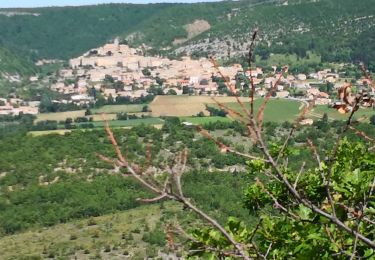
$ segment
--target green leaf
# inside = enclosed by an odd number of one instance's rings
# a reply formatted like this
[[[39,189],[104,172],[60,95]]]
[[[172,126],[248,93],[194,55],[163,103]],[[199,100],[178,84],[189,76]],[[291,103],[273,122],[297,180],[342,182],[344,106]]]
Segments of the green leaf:
[[[364,255],[365,259],[367,257],[369,257],[374,254],[374,250],[372,249],[368,249],[366,250],[365,251]]]
[[[301,204],[300,206],[299,204],[299,210],[297,212],[298,216],[302,218],[300,219],[307,220],[309,219],[309,215],[310,215],[312,211],[307,207]]]

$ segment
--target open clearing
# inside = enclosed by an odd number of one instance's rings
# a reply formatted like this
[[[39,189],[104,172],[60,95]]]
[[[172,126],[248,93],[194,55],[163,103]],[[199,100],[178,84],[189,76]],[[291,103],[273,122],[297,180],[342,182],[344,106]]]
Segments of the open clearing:
[[[313,109],[312,110],[310,114],[310,116],[311,114],[313,119],[319,116],[322,117],[326,112],[327,114],[329,119],[334,120],[346,120],[351,115],[349,114],[341,114],[336,110],[332,108],[330,108],[324,105],[319,105],[321,106],[317,106]],[[354,115],[354,117],[358,119],[362,117],[370,118],[373,115],[375,115],[375,110],[374,110],[367,108],[360,108]]]
[[[71,132],[71,130],[65,129],[59,129],[57,130],[53,130],[37,131],[31,131],[27,134],[29,134],[34,137],[39,136],[45,135],[52,134],[64,135],[66,133]]]
[[[141,206],[137,208],[114,214],[91,218],[92,224],[89,224],[87,219],[75,221],[70,223],[53,226],[47,229],[33,230],[0,238],[1,259],[46,259],[48,258],[59,259],[132,259],[138,257],[137,259],[144,259],[147,255],[145,248],[151,246],[142,240],[143,234],[149,232],[146,227],[152,230],[165,212],[176,212],[182,209],[174,203],[166,202],[163,209],[157,204]],[[110,252],[104,252],[105,246],[111,246]],[[125,251],[129,252],[129,257],[124,256]],[[132,237],[127,239],[122,238],[123,235]]]
[[[300,109],[300,103],[299,101],[284,99],[270,99],[266,107],[264,114],[264,121],[281,122],[288,121],[292,121],[296,119],[300,112],[299,107]],[[225,105],[238,112],[243,113],[240,104],[233,102],[235,103],[229,103]],[[256,114],[259,108],[263,101],[263,99],[256,99],[254,102],[254,110]],[[245,105],[248,109],[250,106],[249,101]],[[213,106],[217,106],[216,104]]]
[[[94,121],[103,121],[101,113],[105,113],[105,120],[112,120],[116,119],[116,113],[141,113],[143,108],[146,104],[131,104],[129,105],[107,105],[102,107],[98,109],[91,109],[93,115],[87,116],[87,118],[92,117]],[[85,117],[86,110],[78,110],[76,111],[59,112],[53,113],[46,113],[38,114],[35,122],[50,120],[59,121],[64,121],[68,118],[72,118],[73,120],[78,117]]]
[[[106,105],[98,109],[93,109],[91,110],[93,114],[98,114],[103,113],[107,114],[116,113],[122,113],[120,112],[127,113],[131,113],[142,112],[142,108],[148,104],[130,104],[128,105]]]
[[[227,117],[211,116],[213,117],[182,117],[179,119],[183,122],[189,122],[197,125],[201,125],[208,124],[208,123],[220,121],[221,122],[230,122],[233,120]]]
[[[36,119],[35,122],[36,123],[40,121],[50,120],[57,121],[64,121],[68,118],[72,118],[73,120],[78,117],[94,118],[93,119],[93,121],[103,121],[103,117],[102,114],[94,114],[89,116],[85,116],[85,110],[82,110],[78,111],[72,111],[64,112],[48,113],[38,114]],[[108,113],[104,114],[104,119],[107,120],[116,120],[117,118],[117,114],[111,113]]]
[[[84,117],[85,115],[85,110],[79,110],[77,111],[58,112],[56,113],[46,113],[38,114],[36,119],[35,122],[50,120],[59,121],[64,121],[68,118],[72,118],[73,119],[79,117]]]
[[[136,126],[141,124],[152,125],[156,125],[163,124],[164,121],[158,118],[144,118],[140,119],[122,120],[118,120],[108,121],[108,122],[111,127],[127,127]],[[104,122],[102,121],[100,122],[92,122],[95,128],[96,127],[104,127]],[[81,124],[76,124],[79,125]]]
[[[113,128],[129,128],[143,124],[147,125],[151,125],[159,129],[161,128],[164,122],[162,119],[156,118],[140,118],[142,119],[120,120],[116,120],[108,121],[110,126]],[[92,128],[79,128],[75,129],[62,129],[54,130],[34,131],[30,131],[29,134],[30,135],[34,137],[44,135],[55,134],[64,135],[65,133],[78,130],[85,131],[91,130]],[[95,128],[102,128],[104,127],[104,123],[103,121],[100,121],[96,122],[88,122],[93,124]],[[86,123],[77,123],[76,125],[78,126],[84,124],[88,124]]]
[[[152,116],[156,117],[163,116],[176,116],[180,117],[187,116],[196,116],[199,112],[203,112],[207,115],[209,114],[206,110],[206,104],[216,104],[212,97],[208,96],[157,96],[154,100],[149,106],[152,112]],[[219,102],[224,103],[235,102],[235,97],[214,97]],[[241,100],[248,101],[248,98],[245,97],[241,97]]]

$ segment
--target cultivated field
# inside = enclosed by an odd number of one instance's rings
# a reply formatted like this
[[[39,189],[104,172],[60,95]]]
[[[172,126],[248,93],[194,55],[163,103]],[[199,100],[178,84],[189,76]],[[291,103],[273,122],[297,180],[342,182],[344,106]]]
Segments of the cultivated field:
[[[321,117],[326,113],[327,113],[329,119],[332,120],[346,120],[349,116],[349,114],[341,114],[336,110],[332,108],[330,108],[324,105],[320,105],[312,109],[311,113],[309,114],[312,118],[312,119],[316,118]],[[370,109],[366,108],[361,108],[356,112],[354,117],[358,119],[362,117],[370,118],[373,115],[375,115],[375,110]]]
[[[208,124],[208,123],[220,121],[221,122],[229,122],[233,120],[227,117],[211,116],[213,117],[182,117],[179,119],[183,122],[189,122],[197,125],[201,125]]]
[[[68,118],[72,118],[73,119],[79,117],[84,117],[85,115],[85,110],[79,110],[77,111],[58,112],[56,113],[46,113],[38,114],[36,119],[35,122],[50,120],[60,121],[64,121]]]
[[[105,120],[116,120],[116,114],[121,112],[126,113],[140,113],[141,116],[144,104],[132,104],[130,105],[107,105],[102,107],[98,109],[92,109],[92,115],[86,117],[93,117],[93,121],[103,121],[101,113],[105,114]],[[46,113],[38,114],[35,122],[43,121],[48,120],[60,121],[64,121],[68,118],[72,118],[73,120],[78,117],[85,117],[85,110],[79,110],[77,111],[60,112],[54,113]]]
[[[59,129],[57,130],[53,130],[37,131],[32,131],[27,134],[29,134],[34,137],[39,136],[53,134],[64,135],[64,134],[72,131],[73,130],[63,129]]]
[[[207,115],[209,114],[206,110],[206,104],[215,104],[215,101],[211,97],[207,96],[157,96],[154,100],[149,106],[152,112],[152,116],[156,117],[163,116],[176,116],[180,117],[187,116],[196,116],[199,112],[203,112]],[[234,97],[215,97],[216,100],[222,103],[236,102]],[[247,102],[248,98],[241,98],[243,100]]]
[[[110,126],[113,127],[127,127],[136,126],[141,124],[152,125],[156,125],[163,124],[164,121],[158,118],[144,118],[140,119],[122,120],[118,120],[108,121]],[[103,121],[93,122],[93,125],[96,127],[102,127],[104,126],[104,122]],[[79,125],[81,124],[76,124]]]
[[[142,108],[148,104],[132,104],[128,105],[106,105],[98,109],[93,109],[91,110],[93,114],[98,114],[103,113],[107,114],[118,113],[124,112],[122,113],[131,113],[142,112]]]
[[[266,107],[264,114],[264,121],[281,122],[288,121],[292,121],[296,119],[300,112],[301,103],[299,101],[284,99],[270,99]],[[233,102],[225,105],[236,111],[243,113],[241,107],[238,103]],[[259,108],[263,101],[263,99],[258,99],[254,101],[254,110],[256,114]],[[249,102],[244,103],[248,109],[250,106]],[[215,103],[214,106],[218,106]]]

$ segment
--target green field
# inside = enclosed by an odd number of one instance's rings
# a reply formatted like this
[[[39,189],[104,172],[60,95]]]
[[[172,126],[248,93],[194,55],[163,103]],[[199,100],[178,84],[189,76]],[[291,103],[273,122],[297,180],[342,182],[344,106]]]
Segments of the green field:
[[[108,121],[110,126],[113,128],[126,127],[133,127],[141,124],[152,125],[158,128],[158,127],[162,126],[164,122],[162,119],[156,118],[143,118],[139,119],[121,120],[116,120]],[[95,128],[103,128],[105,123],[104,121],[95,121],[93,122],[78,123],[74,124],[79,128],[75,129],[59,129],[55,130],[35,131],[31,131],[28,133],[32,136],[39,136],[44,135],[55,134],[64,135],[65,133],[77,130],[81,130],[86,131],[91,129],[93,128],[81,128],[78,126],[85,124],[93,124]],[[59,128],[64,128],[64,125],[59,125]]]
[[[112,113],[120,113],[122,112],[127,113],[131,113],[142,112],[142,108],[148,104],[132,104],[128,105],[106,105],[98,109],[92,109],[92,113],[96,114],[105,113],[105,114]]]
[[[122,120],[118,120],[108,121],[110,126],[113,127],[129,127],[136,126],[141,124],[154,125],[158,125],[163,124],[164,121],[158,118],[144,118],[140,119]],[[92,122],[95,127],[103,127],[105,123],[103,121],[101,121],[96,122]],[[81,124],[88,124],[86,123],[78,123],[80,124],[75,124],[79,126]]]
[[[231,118],[225,117],[214,116],[212,117],[180,117],[180,119],[182,122],[184,121],[192,123],[198,125],[203,125],[208,123],[220,121],[221,122],[229,122],[233,120]]]
[[[30,135],[35,137],[37,136],[41,136],[44,135],[53,134],[64,135],[66,133],[71,132],[71,130],[65,129],[59,129],[57,130],[53,130],[37,131],[31,131],[27,134],[31,134]]]
[[[323,105],[315,107],[312,111],[311,110],[310,116],[311,114],[313,119],[320,115],[321,117],[325,113],[327,113],[329,119],[334,120],[346,120],[351,115],[349,114],[341,114],[336,110],[332,108],[330,108],[324,105]],[[375,110],[369,109],[361,108],[355,113],[354,117],[358,119],[364,117],[369,118],[373,115],[375,115]]]
[[[265,122],[270,121],[277,122],[292,121],[296,119],[299,114],[299,108],[302,104],[299,102],[294,100],[282,99],[270,99],[266,107],[264,117]],[[243,112],[239,103],[227,103],[226,106],[238,112],[244,113]],[[258,110],[264,99],[256,99],[254,102],[254,108],[256,114]],[[250,110],[250,103],[246,101],[245,106]]]
[[[142,112],[142,108],[146,105],[144,104],[131,104],[129,105],[107,105],[102,107],[98,109],[91,109],[93,115],[86,117],[93,117],[95,121],[101,121],[103,120],[100,114],[103,113],[105,114],[105,120],[112,120],[116,119],[116,113],[138,113]],[[36,122],[40,121],[51,120],[60,121],[64,121],[68,118],[74,119],[78,117],[85,117],[85,110],[80,110],[76,111],[59,112],[53,113],[46,113],[38,114],[37,117]]]

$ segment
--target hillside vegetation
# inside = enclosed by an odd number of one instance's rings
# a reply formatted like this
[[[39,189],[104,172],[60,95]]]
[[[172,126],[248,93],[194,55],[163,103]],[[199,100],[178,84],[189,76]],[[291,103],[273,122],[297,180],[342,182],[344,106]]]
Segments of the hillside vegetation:
[[[154,196],[134,179],[120,174],[127,172],[97,158],[99,153],[112,158],[116,154],[104,131],[98,129],[82,131],[77,130],[60,135],[55,134],[33,137],[25,133],[32,125],[32,118],[24,116],[17,119],[0,121],[0,146],[6,149],[0,149],[0,244],[4,259],[21,259],[66,258],[89,259],[95,258],[116,259],[128,254],[135,257],[143,256],[155,257],[160,249],[162,253],[168,254],[165,230],[168,225],[177,221],[188,230],[200,224],[194,213],[186,208],[182,210],[174,204],[145,205],[137,198],[150,198]],[[223,224],[230,215],[242,220],[247,226],[252,227],[257,224],[255,209],[243,207],[246,200],[244,193],[246,188],[258,174],[249,168],[248,160],[231,153],[222,153],[214,141],[198,134],[194,128],[184,126],[178,118],[165,118],[164,126],[160,130],[143,124],[129,129],[113,129],[125,157],[142,169],[147,163],[148,151],[150,151],[150,160],[155,165],[160,165],[171,160],[173,155],[186,148],[189,152],[187,170],[182,179],[183,189],[188,198],[211,216]],[[290,156],[289,167],[297,171],[304,160],[307,168],[316,165],[311,156],[311,151],[302,145],[308,137],[320,149],[328,150],[335,145],[336,138],[345,123],[340,121],[329,122],[328,118],[317,121],[313,126],[300,127],[291,141],[293,145]],[[259,153],[258,147],[251,145],[246,136],[246,127],[235,121],[202,122],[203,127],[211,132],[214,137],[239,151]],[[273,151],[278,152],[278,145],[290,131],[292,124],[288,122],[281,123],[265,122],[264,130],[268,143],[275,145]],[[356,127],[374,139],[374,126],[366,123],[359,123]],[[353,142],[360,139],[354,133],[349,132],[344,135]],[[190,245],[183,241],[179,250],[184,251],[184,247]],[[272,204],[267,204],[270,210]],[[248,204],[252,207],[256,204]]]
[[[257,26],[260,30],[260,43],[257,52],[265,60],[271,53],[296,54],[301,58],[308,56],[308,50],[321,56],[323,61],[364,61],[372,67],[375,53],[371,47],[374,43],[374,27],[375,21],[373,0],[354,1],[346,0],[296,1],[243,1],[235,2],[206,3],[192,4],[157,4],[147,5],[113,4],[94,6],[26,9],[19,11],[36,13],[40,15],[17,15],[9,17],[0,14],[0,41],[9,49],[27,51],[34,58],[68,58],[79,55],[91,48],[101,45],[119,35],[134,45],[145,44],[154,48],[153,53],[161,52],[165,54],[192,54],[196,56],[204,56],[213,52],[222,56],[242,55],[248,47],[251,31]],[[211,28],[176,47],[172,43],[177,39],[188,38],[187,25],[197,20],[205,20]]]
[[[26,57],[19,55],[8,49],[3,47],[0,44],[0,78],[3,73],[12,74],[19,73],[17,74],[24,75],[29,75],[36,71],[37,70],[33,63],[32,64],[31,60]]]
[[[26,15],[10,16],[0,15],[0,41],[10,48],[30,51],[34,57],[43,58],[67,58],[79,55],[91,48],[101,45],[119,35],[126,35],[139,30],[145,35],[158,35],[153,41],[154,45],[161,42],[168,44],[176,37],[183,37],[188,34],[181,28],[185,24],[196,18],[206,17],[209,21],[213,20],[208,16],[217,17],[221,11],[230,9],[232,4],[226,3],[224,4],[201,4],[197,5],[181,4],[158,4],[146,5],[124,4],[113,4],[93,6],[49,8],[26,9],[27,12],[38,13],[38,16]]]
[[[256,52],[266,60],[272,53],[296,54],[301,58],[308,56],[308,51],[312,51],[322,56],[322,61],[336,61],[345,62],[352,61],[356,62],[363,61],[374,66],[373,61],[375,54],[370,46],[374,45],[374,38],[375,22],[373,1],[369,0],[360,1],[342,0],[322,0],[313,2],[305,2],[298,4],[281,6],[275,5],[260,5],[255,7],[241,8],[230,21],[223,22],[211,28],[210,32],[200,35],[200,39],[190,43],[189,47],[183,47],[182,51],[215,53],[229,50],[233,53],[246,53],[249,45],[251,31],[257,27],[260,31],[260,43]]]

